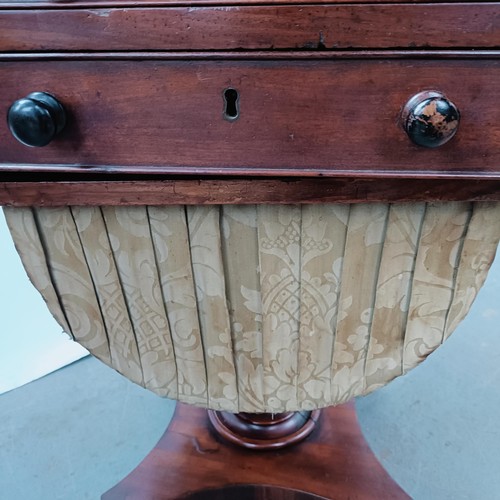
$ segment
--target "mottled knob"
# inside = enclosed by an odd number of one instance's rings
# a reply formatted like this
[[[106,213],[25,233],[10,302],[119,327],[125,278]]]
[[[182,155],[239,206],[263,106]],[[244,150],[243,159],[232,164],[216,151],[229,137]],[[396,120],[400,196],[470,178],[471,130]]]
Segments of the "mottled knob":
[[[10,131],[18,141],[27,146],[38,147],[46,146],[64,128],[66,121],[66,115],[63,106],[50,94],[43,92],[34,92],[25,97],[14,102],[8,112],[7,120]]]
[[[403,109],[401,118],[403,127],[411,140],[418,145],[430,148],[438,147],[449,141],[456,133],[458,129],[460,118],[460,114],[458,108],[440,92],[432,91],[426,91],[413,96],[407,103]]]

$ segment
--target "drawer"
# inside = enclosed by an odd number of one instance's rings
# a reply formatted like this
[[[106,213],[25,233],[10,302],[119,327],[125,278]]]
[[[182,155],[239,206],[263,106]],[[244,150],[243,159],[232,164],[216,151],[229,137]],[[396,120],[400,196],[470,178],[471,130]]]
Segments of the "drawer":
[[[0,0],[0,52],[59,51],[148,51],[167,50],[190,51],[226,50],[380,49],[435,49],[472,48],[495,49],[500,46],[500,2],[413,2],[390,3],[371,0],[365,4],[335,3],[308,0],[302,4],[290,5],[276,5],[290,0],[267,2],[235,0],[228,5],[206,5],[217,1],[211,0],[164,1],[142,2],[122,0],[118,4],[104,0],[70,2],[60,0],[37,5],[32,1],[25,1],[31,8],[11,8],[17,0],[9,7]]]
[[[63,104],[68,114],[67,126],[53,142],[42,148],[25,147],[12,137],[4,120],[0,122],[0,170],[64,170],[153,174],[308,175],[342,176],[346,175],[433,176],[445,173],[478,176],[500,173],[500,59],[403,60],[340,60],[306,60],[149,60],[5,61],[0,64],[0,113],[5,114],[13,101],[35,91],[50,92]],[[403,106],[412,96],[424,90],[439,90],[457,105],[461,114],[460,127],[455,137],[443,146],[430,149],[412,144],[401,127],[399,117]],[[228,88],[238,92],[238,118],[225,116],[225,92]]]

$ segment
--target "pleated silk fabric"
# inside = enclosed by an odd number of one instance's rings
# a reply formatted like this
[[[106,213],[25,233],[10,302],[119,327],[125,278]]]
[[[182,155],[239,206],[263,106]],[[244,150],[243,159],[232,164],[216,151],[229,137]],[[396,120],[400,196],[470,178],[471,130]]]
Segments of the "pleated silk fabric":
[[[469,309],[492,263],[500,235],[500,203],[416,203],[412,204],[382,204],[265,206],[66,207],[62,208],[9,208],[4,210],[14,240],[28,274],[62,328],[98,358],[138,384],[166,397],[218,410],[253,412],[276,412],[333,406],[374,390],[418,365],[450,335]]]

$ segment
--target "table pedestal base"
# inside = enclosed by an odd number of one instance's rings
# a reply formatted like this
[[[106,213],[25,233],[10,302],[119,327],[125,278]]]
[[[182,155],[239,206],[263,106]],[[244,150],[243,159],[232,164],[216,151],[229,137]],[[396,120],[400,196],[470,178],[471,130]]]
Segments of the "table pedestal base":
[[[206,410],[185,405],[179,403],[169,427],[156,446],[137,468],[117,485],[103,495],[103,500],[141,499],[168,500],[183,498],[193,500],[302,500],[322,498],[339,500],[344,499],[405,499],[409,498],[384,470],[372,453],[362,435],[352,403],[323,410],[315,429],[310,436],[299,444],[279,450],[255,451],[242,448],[225,442],[215,434],[210,426]]]
[[[254,450],[274,450],[297,444],[308,437],[315,428],[319,419],[320,410],[281,413],[277,414],[263,413],[264,414],[233,413],[208,410],[208,417],[213,428],[223,439],[237,445]]]

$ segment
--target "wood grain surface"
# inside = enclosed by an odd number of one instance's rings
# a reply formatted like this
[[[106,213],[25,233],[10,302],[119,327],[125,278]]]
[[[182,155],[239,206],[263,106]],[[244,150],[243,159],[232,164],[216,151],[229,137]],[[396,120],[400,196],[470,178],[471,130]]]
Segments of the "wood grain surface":
[[[349,404],[324,410],[317,431],[300,444],[280,451],[252,451],[219,442],[210,431],[205,410],[178,404],[173,420],[161,440],[146,458],[127,478],[103,495],[103,500],[120,500],[127,498],[164,500],[173,499],[228,499],[236,498],[268,500],[306,500],[307,496],[293,496],[293,490],[305,492],[328,499],[345,500],[376,500],[405,499],[409,498],[386,473],[370,450],[361,433],[356,417],[354,406]],[[269,488],[255,488],[253,496],[223,496],[220,490],[231,485],[265,485]]]
[[[137,0],[23,0],[0,0],[0,8],[21,8],[25,9],[44,8],[54,9],[59,8],[79,8],[84,7],[93,8],[120,7],[138,7],[143,8],[165,6],[175,6],[179,5],[184,6],[222,5],[225,3],[221,0],[141,0],[139,5]],[[437,3],[443,3],[442,0],[406,0],[403,2],[400,0],[371,0],[368,2],[365,0],[333,0],[272,0],[272,4],[367,4],[420,3],[430,4]],[[260,5],[266,3],[262,0],[231,0],[230,5],[250,5],[255,4]],[[463,4],[464,0],[447,0],[446,3],[457,4]],[[496,3],[496,0],[485,0],[480,3]]]
[[[25,165],[57,165],[56,170],[62,172],[65,167],[91,173],[105,172],[126,173],[148,172],[165,175],[313,175],[332,176],[378,172],[401,174],[474,173],[477,178],[500,169],[500,59],[416,60],[245,61],[33,61],[28,64],[17,61],[0,63],[1,96],[0,111],[5,113],[12,102],[34,91],[46,91],[57,97],[68,111],[68,126],[54,142],[43,148],[29,148],[18,143],[9,132],[5,121],[0,121],[0,170],[26,170]],[[415,146],[408,138],[398,122],[401,109],[410,97],[424,89],[442,92],[460,108],[461,122],[457,135],[442,147],[431,149]],[[223,93],[230,86],[240,94],[240,117],[234,121],[225,120]]]
[[[125,8],[119,8],[120,4],[109,4],[105,7],[77,8],[70,4],[58,3],[47,4],[53,8],[15,9],[0,5],[0,52],[19,51],[178,50],[293,50],[405,48],[489,48],[494,49],[500,47],[500,3],[496,2],[392,4],[388,3],[309,5],[237,5],[205,6],[198,4],[173,7],[145,7],[136,3]]]
[[[341,203],[376,202],[448,201],[453,200],[500,201],[500,180],[485,179],[480,181],[467,179],[334,179],[330,178],[310,179],[297,178],[292,180],[264,179],[216,179],[124,181],[22,182],[0,182],[0,205],[13,206],[120,205],[240,204]]]

